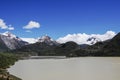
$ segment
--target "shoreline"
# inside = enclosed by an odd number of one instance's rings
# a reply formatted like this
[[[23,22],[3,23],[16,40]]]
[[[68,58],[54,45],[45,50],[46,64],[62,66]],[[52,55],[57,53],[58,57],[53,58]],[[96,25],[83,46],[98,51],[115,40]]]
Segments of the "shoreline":
[[[21,59],[25,60],[26,59],[66,59],[68,57],[64,56],[31,56],[27,57],[22,57]]]

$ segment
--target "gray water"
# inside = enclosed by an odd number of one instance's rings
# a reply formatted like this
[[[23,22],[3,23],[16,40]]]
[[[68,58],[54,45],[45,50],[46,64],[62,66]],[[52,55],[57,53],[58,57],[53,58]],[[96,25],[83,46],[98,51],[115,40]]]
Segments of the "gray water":
[[[79,58],[60,59],[35,59],[23,60],[19,60],[19,61],[15,63],[15,65],[8,69],[9,72],[14,75],[23,79],[24,80],[120,80],[120,57],[81,57]]]

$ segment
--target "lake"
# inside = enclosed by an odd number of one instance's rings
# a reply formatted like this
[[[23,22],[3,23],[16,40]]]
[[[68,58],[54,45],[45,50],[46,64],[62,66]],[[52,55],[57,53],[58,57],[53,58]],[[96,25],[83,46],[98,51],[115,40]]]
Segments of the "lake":
[[[120,80],[120,57],[78,57],[80,58],[75,58],[57,59],[37,59],[19,60],[19,61],[15,63],[15,65],[8,69],[9,72],[14,75],[21,78],[21,79],[26,80]]]

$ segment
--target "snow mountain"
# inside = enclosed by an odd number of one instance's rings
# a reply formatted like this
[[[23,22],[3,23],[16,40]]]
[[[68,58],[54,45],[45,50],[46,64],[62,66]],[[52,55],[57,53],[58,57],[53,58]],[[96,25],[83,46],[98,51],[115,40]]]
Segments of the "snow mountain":
[[[73,34],[69,34],[65,36],[61,37],[57,39],[57,42],[61,43],[65,43],[69,41],[73,41],[80,45],[83,44],[93,45],[94,44],[97,42],[102,41],[102,42],[113,38],[116,34],[114,31],[107,31],[106,33],[102,34],[91,34],[81,33]]]
[[[42,37],[37,39],[37,42],[40,43],[46,43],[48,45],[58,45],[58,43],[50,37],[46,35],[47,36],[42,36]]]
[[[7,31],[8,32],[2,33],[0,35],[0,43],[4,44],[4,46],[7,46],[5,47],[11,50],[15,49],[20,48],[23,46],[28,45],[28,42],[26,42],[21,39],[15,35]]]
[[[91,37],[87,39],[86,44],[92,45],[98,42],[101,42],[102,40],[96,37]]]

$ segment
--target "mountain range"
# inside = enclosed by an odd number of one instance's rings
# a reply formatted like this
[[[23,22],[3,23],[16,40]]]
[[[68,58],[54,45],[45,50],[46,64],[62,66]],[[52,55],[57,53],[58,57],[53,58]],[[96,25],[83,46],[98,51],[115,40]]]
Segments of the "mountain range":
[[[20,38],[13,34],[7,31],[8,32],[2,33],[0,35],[0,40],[1,46],[0,44],[1,48],[0,46],[1,51],[3,49],[10,49],[11,50],[20,48],[26,45],[33,44],[40,42],[45,42],[47,44],[52,45],[57,44],[55,45],[62,44],[58,42],[60,41],[56,41],[54,40],[50,37],[46,35],[38,38],[37,39],[33,38]],[[87,40],[84,42],[84,44],[91,45],[95,44],[95,43],[103,41],[98,37],[94,36],[91,36],[85,39]],[[83,45],[83,43],[80,43],[80,44],[77,45]]]
[[[35,40],[36,42],[32,44],[22,40],[22,39],[13,34],[9,32],[5,32],[5,33],[0,34],[0,51],[9,51],[15,53],[31,55],[57,55],[74,56],[120,56],[120,45],[119,47],[120,43],[120,33],[119,33],[112,38],[113,39],[108,39],[104,41],[103,41],[97,37],[92,37],[94,36],[87,38],[89,39],[86,39],[87,44],[78,44],[72,41],[69,41],[65,43],[58,43],[58,42],[54,40],[50,37],[46,35],[47,36],[43,36]]]

